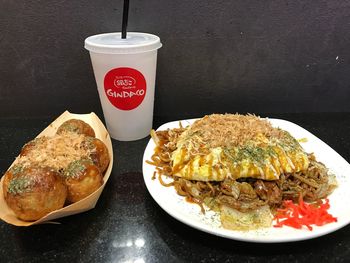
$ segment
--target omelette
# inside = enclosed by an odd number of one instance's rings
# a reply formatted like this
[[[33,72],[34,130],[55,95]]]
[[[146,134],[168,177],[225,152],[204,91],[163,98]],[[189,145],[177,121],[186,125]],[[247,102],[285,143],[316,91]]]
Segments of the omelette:
[[[308,157],[296,139],[290,135],[287,131],[272,127],[269,122],[254,115],[224,114],[212,114],[200,119],[195,122],[184,131],[177,140],[176,149],[171,155],[173,175],[189,180],[204,181],[222,181],[226,179],[252,178],[266,180],[278,180],[281,174],[299,172],[307,169],[309,165]]]

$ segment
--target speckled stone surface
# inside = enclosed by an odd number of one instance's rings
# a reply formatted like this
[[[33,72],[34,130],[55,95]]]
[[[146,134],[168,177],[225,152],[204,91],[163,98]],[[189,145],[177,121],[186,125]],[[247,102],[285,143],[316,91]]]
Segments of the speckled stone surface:
[[[143,153],[149,138],[133,142],[123,142],[113,141],[115,159],[112,174],[95,208],[87,212],[57,220],[60,224],[46,224],[25,228],[15,227],[0,221],[0,262],[133,262],[137,263],[148,262],[350,262],[350,225],[335,232],[316,239],[292,243],[270,244],[261,244],[241,242],[222,238],[196,230],[172,218],[155,203],[145,187],[142,172],[142,161]],[[350,113],[333,114],[283,114],[270,116],[289,120],[307,129],[328,144],[350,162]],[[2,175],[18,153],[23,144],[34,137],[49,123],[52,119],[30,119],[22,120],[0,119],[0,171]],[[155,128],[164,122],[179,119],[175,117],[170,120],[155,118]],[[348,206],[350,200],[344,200],[344,206]]]

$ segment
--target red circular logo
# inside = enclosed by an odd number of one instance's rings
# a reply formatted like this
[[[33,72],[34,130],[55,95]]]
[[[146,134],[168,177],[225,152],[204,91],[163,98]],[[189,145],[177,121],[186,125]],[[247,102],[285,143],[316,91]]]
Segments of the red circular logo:
[[[130,110],[134,109],[139,106],[142,102],[145,96],[146,92],[146,82],[144,77],[141,72],[132,68],[123,67],[121,68],[116,68],[111,70],[105,75],[104,82],[104,87],[106,95],[110,102],[117,108],[123,110]]]

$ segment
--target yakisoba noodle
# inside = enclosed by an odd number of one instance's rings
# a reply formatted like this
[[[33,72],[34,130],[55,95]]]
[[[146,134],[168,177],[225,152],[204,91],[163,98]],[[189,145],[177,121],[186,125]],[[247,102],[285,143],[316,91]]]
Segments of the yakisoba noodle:
[[[156,145],[153,155],[148,163],[155,166],[154,180],[158,176],[159,183],[167,187],[173,186],[178,194],[185,197],[187,201],[198,204],[203,212],[208,208],[220,213],[222,225],[226,228],[238,230],[247,230],[271,226],[272,215],[276,209],[281,207],[283,200],[292,200],[297,201],[300,196],[307,202],[314,202],[326,197],[333,191],[337,184],[334,176],[329,175],[327,168],[315,159],[314,155],[305,153],[297,141],[288,132],[272,127],[268,121],[252,115],[224,114],[226,115],[213,114],[200,119],[190,126],[171,129],[163,131],[152,131],[151,135]],[[173,178],[170,183],[164,181],[163,177]]]

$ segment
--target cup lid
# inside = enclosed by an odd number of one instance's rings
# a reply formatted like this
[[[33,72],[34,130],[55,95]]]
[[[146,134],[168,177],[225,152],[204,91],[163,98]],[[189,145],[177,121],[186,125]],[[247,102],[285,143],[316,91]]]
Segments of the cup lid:
[[[121,32],[116,32],[114,33],[109,33],[94,35],[89,37],[85,39],[85,48],[92,52],[110,54],[121,54],[140,53],[154,50],[159,49],[162,45],[158,36],[152,34],[136,32],[127,32],[127,38],[122,40],[121,36]]]

